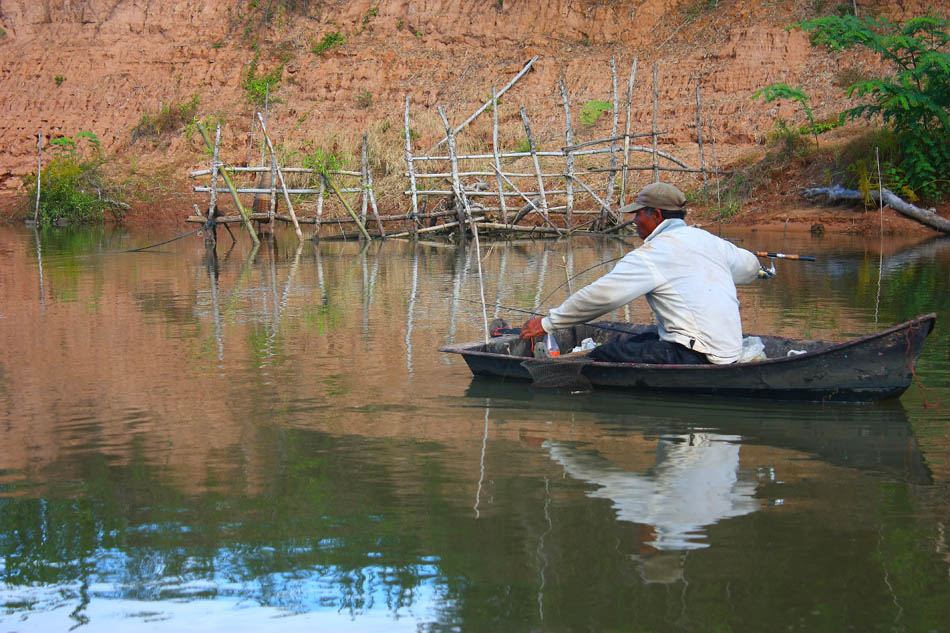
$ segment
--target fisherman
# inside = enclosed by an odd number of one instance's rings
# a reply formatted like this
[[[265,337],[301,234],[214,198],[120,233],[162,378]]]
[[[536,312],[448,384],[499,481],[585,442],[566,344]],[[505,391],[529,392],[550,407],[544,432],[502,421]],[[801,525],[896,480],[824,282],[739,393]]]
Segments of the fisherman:
[[[624,256],[611,272],[574,294],[546,316],[530,318],[522,327],[520,338],[528,340],[559,329],[586,322],[618,308],[641,296],[645,296],[657,320],[657,330],[603,344],[590,352],[589,358],[594,361],[663,364],[729,364],[737,361],[742,351],[742,330],[736,284],[750,283],[764,271],[755,255],[705,231],[685,224],[685,196],[677,187],[659,181],[645,187],[633,203],[621,208],[621,213],[635,213],[634,222],[643,245]]]

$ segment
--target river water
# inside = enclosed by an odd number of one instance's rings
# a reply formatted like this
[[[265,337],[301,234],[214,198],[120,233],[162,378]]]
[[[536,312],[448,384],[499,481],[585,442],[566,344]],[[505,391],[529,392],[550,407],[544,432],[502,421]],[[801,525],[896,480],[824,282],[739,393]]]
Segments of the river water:
[[[950,631],[950,243],[932,240],[723,232],[748,249],[816,254],[817,263],[777,262],[778,278],[740,288],[745,331],[839,340],[885,328],[919,314],[939,313],[910,389],[898,400],[872,405],[790,404],[598,392],[574,397],[532,390],[525,384],[473,378],[460,358],[438,353],[438,346],[483,337],[478,261],[472,248],[437,242],[298,243],[290,232],[251,250],[245,235],[233,248],[226,234],[212,257],[196,235],[147,252],[119,253],[174,237],[170,233],[105,229],[43,232],[6,227],[0,238],[0,631],[311,631]],[[621,255],[639,240],[580,239],[482,243],[481,265],[488,320],[499,315],[518,325],[526,316],[507,308],[546,310],[565,297],[568,276],[575,290],[608,269],[594,265]],[[650,320],[641,299],[611,315],[615,319]]]

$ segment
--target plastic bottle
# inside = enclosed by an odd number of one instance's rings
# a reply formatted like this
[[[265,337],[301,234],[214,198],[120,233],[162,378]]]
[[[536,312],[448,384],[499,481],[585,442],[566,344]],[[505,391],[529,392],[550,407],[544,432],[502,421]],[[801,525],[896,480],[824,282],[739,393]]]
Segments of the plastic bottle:
[[[555,338],[553,334],[549,333],[546,333],[544,339],[547,349],[548,353],[550,357],[556,357],[560,355],[560,350]]]

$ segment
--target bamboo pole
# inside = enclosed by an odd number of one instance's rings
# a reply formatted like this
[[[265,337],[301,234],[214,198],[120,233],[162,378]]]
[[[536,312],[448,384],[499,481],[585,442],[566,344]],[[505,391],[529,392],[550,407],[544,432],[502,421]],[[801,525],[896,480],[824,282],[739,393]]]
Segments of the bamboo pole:
[[[268,118],[269,106],[269,81],[265,86],[265,94],[264,115],[262,123],[262,130],[265,129]],[[265,140],[262,138],[261,144],[259,165],[264,166],[265,144]],[[259,111],[256,116],[260,117]]]
[[[615,142],[611,140],[610,149],[609,173],[605,200],[608,206],[604,208],[605,215],[600,224],[605,227],[608,221],[613,221],[612,213],[607,212],[613,195],[616,177],[616,171],[613,170],[616,166]],[[611,137],[616,137],[617,133],[619,116],[619,107],[617,77],[615,59],[611,57],[610,62],[612,93],[613,112]]]
[[[494,164],[496,171],[495,175],[498,188],[498,194],[503,222],[508,225],[508,214],[501,176],[499,175],[501,171],[501,165],[498,150],[498,107],[497,96],[493,85],[492,90],[493,120],[493,130],[492,145]]]
[[[313,236],[313,240],[317,238],[320,230],[323,213],[325,191],[326,187],[326,180],[322,173],[319,176],[319,190],[316,210],[315,227]]]
[[[521,105],[520,112],[529,145],[529,148],[537,179],[539,196],[541,197],[541,213],[545,220],[550,224],[550,219],[548,213],[548,206],[544,188],[543,179],[537,154],[536,146],[534,141],[529,122],[525,109]]]
[[[411,133],[409,115],[409,110],[410,98],[408,94],[405,99],[404,119],[405,123],[405,141],[406,145],[405,154],[410,182],[412,205],[412,212],[409,214],[413,235],[416,235],[418,230],[418,197],[416,191],[416,180],[413,165],[413,158],[411,144]]]
[[[620,209],[625,205],[627,200],[626,196],[631,134],[632,116],[632,103],[634,86],[637,67],[637,58],[635,57],[632,64],[628,85],[627,97],[625,107],[625,125],[624,144],[623,167],[621,178],[621,191],[619,205]]]
[[[653,68],[653,105],[652,128],[653,154],[653,170],[654,182],[659,182],[658,155],[657,156],[658,146],[657,128],[658,106],[658,63],[654,61]]]
[[[281,169],[277,161],[277,155],[271,140],[268,135],[265,122],[260,112],[258,117],[261,127],[262,134],[270,152],[274,167],[279,178],[285,201],[287,205],[289,213],[292,219],[298,240],[304,240],[303,235],[296,217],[293,207]]]
[[[714,165],[716,181],[717,203],[717,208],[718,214],[721,220],[721,199],[720,176],[719,164],[718,161],[715,146],[715,141],[711,124],[707,121],[707,128],[708,128]]]
[[[446,116],[441,106],[437,106],[437,110],[446,130],[452,173],[452,182],[453,190],[456,201],[456,206],[460,223],[466,222],[470,216],[467,198],[459,176],[458,164],[454,134]]]
[[[277,195],[277,165],[276,158],[272,157],[271,164],[271,182],[269,206],[269,219],[272,225],[271,230],[273,233],[273,221],[276,213]]]
[[[530,59],[518,73],[497,93],[496,100],[506,92],[529,70],[531,66],[539,57],[536,55]],[[453,134],[457,134],[488,107],[492,104],[491,98],[465,121],[453,130]],[[430,153],[447,141],[447,136],[437,143],[426,153]]]
[[[343,205],[346,210],[350,215],[360,230],[360,233],[368,240],[372,239],[364,225],[345,199],[343,197],[340,191],[332,180],[328,176],[324,176],[327,184]]]
[[[360,216],[361,220],[365,225],[368,205],[368,198],[366,181],[367,163],[367,155],[368,134],[364,133],[362,138],[361,153],[360,193],[361,205],[361,209]]]
[[[215,173],[219,171],[224,179],[227,186],[232,196],[232,198],[240,214],[246,229],[250,235],[254,244],[258,245],[260,241],[257,236],[251,225],[248,213],[240,201],[235,188],[228,174],[227,168],[223,165],[219,165],[214,171]],[[208,149],[213,149],[213,145],[200,122],[195,124]]]
[[[573,145],[574,141],[572,124],[570,112],[569,98],[563,76],[558,79],[558,81],[563,100],[565,116],[565,137],[566,147],[564,151],[566,155],[566,166],[567,174],[565,177],[566,199],[567,212],[566,217],[566,222],[568,229],[571,229],[573,222],[574,192],[573,173],[574,175],[574,154],[568,149]]]
[[[211,188],[208,215],[208,218],[212,218],[216,215],[217,209],[217,181],[219,170],[219,159],[221,126],[219,121],[216,127],[215,143],[212,152],[211,175]],[[209,236],[213,233],[209,231]]]
[[[40,132],[37,136],[37,163],[36,194],[34,217],[34,223],[38,223],[40,199],[42,168],[42,135]]]
[[[702,172],[703,184],[703,193],[705,198],[707,187],[707,177],[705,163],[703,142],[702,135],[701,112],[700,78],[697,78],[696,83],[696,129],[700,163],[700,168]]]
[[[365,180],[365,190],[364,195],[368,195],[370,207],[373,213],[374,218],[381,236],[385,238],[386,232],[383,226],[378,210],[373,189],[372,172],[369,166],[368,159],[368,135],[364,133],[363,142]]]

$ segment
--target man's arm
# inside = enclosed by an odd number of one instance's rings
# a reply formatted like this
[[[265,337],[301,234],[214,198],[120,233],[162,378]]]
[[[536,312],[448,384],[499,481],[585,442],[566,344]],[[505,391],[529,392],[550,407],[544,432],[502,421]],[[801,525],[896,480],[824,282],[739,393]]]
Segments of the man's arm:
[[[574,294],[541,321],[545,331],[552,331],[588,321],[620,307],[654,289],[658,283],[649,265],[634,251],[626,255],[611,272]]]
[[[754,253],[738,247],[726,241],[727,247],[727,257],[733,278],[734,284],[745,284],[750,283],[758,278],[758,274],[762,266]]]

